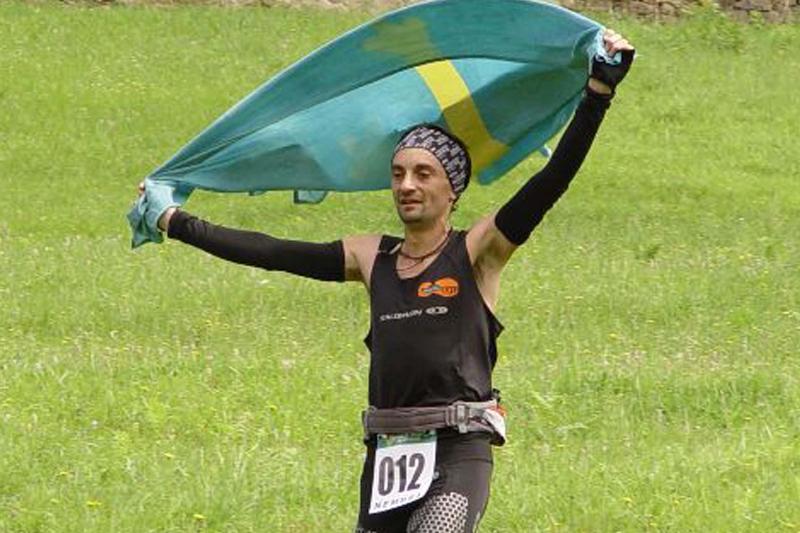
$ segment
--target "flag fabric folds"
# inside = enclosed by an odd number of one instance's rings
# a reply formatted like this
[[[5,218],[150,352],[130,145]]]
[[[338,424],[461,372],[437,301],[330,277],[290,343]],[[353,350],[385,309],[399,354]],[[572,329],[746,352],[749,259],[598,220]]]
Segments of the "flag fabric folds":
[[[485,185],[500,177],[533,152],[540,149],[567,122],[581,98],[593,54],[603,54],[601,25],[558,6],[527,0],[432,0],[394,11],[337,38],[277,75],[230,109],[146,179],[146,193],[139,198],[127,216],[133,232],[133,246],[163,239],[155,223],[167,207],[184,204],[194,189],[256,193],[273,190],[294,190],[296,202],[320,201],[327,191],[359,191],[389,188],[392,149],[404,131],[422,122],[438,123],[464,140],[473,159],[473,178]]]

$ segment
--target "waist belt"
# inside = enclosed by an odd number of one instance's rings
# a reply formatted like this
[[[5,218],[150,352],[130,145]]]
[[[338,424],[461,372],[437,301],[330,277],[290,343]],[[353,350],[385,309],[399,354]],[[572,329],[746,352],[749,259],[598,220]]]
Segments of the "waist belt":
[[[362,413],[365,441],[375,434],[395,434],[419,432],[445,428],[456,428],[460,433],[477,432],[492,433],[492,444],[501,446],[506,442],[505,420],[503,411],[495,399],[483,402],[456,402],[448,406],[430,407],[412,407],[381,409],[371,406]]]

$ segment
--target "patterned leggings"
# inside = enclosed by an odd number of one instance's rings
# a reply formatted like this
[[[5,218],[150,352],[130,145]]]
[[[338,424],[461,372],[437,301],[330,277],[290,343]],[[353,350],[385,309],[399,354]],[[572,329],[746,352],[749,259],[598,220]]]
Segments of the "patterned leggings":
[[[426,497],[414,503],[392,510],[370,515],[368,513],[371,494],[375,447],[374,439],[367,444],[367,455],[361,477],[361,498],[359,520],[354,533],[472,533],[477,531],[478,524],[487,504],[493,464],[488,434],[474,433],[462,435],[444,430],[439,436],[437,444],[437,462],[434,480]]]

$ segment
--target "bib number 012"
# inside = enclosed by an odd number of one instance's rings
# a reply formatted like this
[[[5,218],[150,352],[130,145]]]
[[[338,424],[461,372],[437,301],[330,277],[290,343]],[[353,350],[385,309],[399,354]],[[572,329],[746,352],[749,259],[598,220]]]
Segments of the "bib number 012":
[[[386,496],[394,491],[395,479],[398,484],[397,491],[400,493],[417,490],[421,488],[419,481],[425,466],[425,456],[420,453],[415,453],[409,456],[403,455],[395,462],[392,457],[384,457],[379,465],[378,486],[378,491],[381,496]],[[409,472],[411,476],[408,482]]]
[[[370,515],[396,508],[411,503],[424,497],[431,485],[434,473],[436,449],[436,432],[425,432],[412,434],[387,436],[379,435],[374,466]]]

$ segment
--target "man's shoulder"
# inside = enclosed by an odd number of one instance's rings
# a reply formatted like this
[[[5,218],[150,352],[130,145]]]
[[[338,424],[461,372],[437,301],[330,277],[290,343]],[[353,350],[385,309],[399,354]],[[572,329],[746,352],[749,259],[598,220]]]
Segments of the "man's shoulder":
[[[347,252],[359,257],[374,255],[377,251],[384,236],[380,234],[362,234],[348,236],[343,239],[344,245]]]
[[[382,234],[359,234],[357,235],[351,235],[344,237],[343,241],[350,243],[361,245],[366,245],[375,244],[380,242],[383,236]]]

